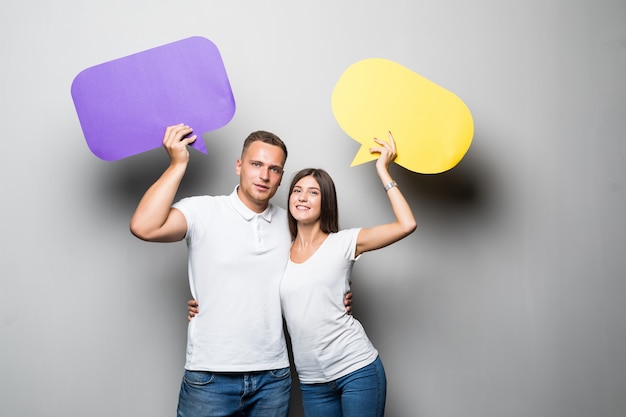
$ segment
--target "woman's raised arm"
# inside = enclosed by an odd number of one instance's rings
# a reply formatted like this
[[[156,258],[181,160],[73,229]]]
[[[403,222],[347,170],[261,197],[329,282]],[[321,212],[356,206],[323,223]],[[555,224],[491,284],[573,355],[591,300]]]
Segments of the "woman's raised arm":
[[[357,241],[356,251],[355,255],[357,256],[364,252],[378,249],[389,245],[398,241],[412,233],[417,227],[416,221],[412,211],[408,203],[400,190],[398,185],[393,179],[389,173],[388,168],[391,162],[397,157],[396,146],[391,132],[388,132],[388,142],[375,138],[374,141],[380,146],[370,147],[370,153],[379,153],[379,157],[376,163],[376,169],[389,199],[395,216],[395,221],[387,224],[383,224],[369,228],[364,228],[360,231]]]

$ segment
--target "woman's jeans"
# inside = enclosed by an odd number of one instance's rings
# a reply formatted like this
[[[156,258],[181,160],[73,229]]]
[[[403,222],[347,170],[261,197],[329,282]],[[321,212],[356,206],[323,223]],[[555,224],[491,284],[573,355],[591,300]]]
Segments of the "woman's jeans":
[[[373,363],[336,380],[327,383],[313,384],[301,384],[302,397],[305,417],[383,417],[386,398],[386,377],[382,363],[378,357]]]
[[[180,390],[177,417],[219,417],[236,416],[259,417],[287,417],[289,409],[291,382],[290,368],[268,371],[244,373],[217,373],[201,371],[191,371],[185,370]]]

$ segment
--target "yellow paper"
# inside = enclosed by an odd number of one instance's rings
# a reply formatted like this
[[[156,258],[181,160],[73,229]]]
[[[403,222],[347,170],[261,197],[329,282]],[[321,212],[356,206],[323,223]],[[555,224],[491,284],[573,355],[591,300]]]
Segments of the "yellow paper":
[[[387,140],[387,132],[391,131],[397,146],[398,155],[395,162],[407,169],[418,173],[431,174],[444,172],[454,167],[465,155],[472,141],[474,130],[472,115],[466,105],[453,93],[395,62],[378,57],[360,61],[350,66],[341,76],[334,89],[332,96],[332,110],[339,125],[348,135],[362,145],[351,163],[352,167],[378,158],[378,154],[369,154],[369,147],[376,146],[373,137]]]

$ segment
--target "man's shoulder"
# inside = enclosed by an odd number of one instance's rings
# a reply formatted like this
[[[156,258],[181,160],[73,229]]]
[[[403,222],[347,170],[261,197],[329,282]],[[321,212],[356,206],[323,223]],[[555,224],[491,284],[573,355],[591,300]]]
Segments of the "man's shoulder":
[[[282,215],[286,216],[287,214],[287,210],[282,207],[279,206],[274,204],[270,204],[271,212],[277,215]]]
[[[196,195],[182,198],[172,206],[172,207],[181,211],[188,219],[194,217],[200,216],[204,218],[210,213],[214,213],[223,212],[229,209],[231,205],[229,202],[228,196],[222,195],[213,196],[211,195]]]
[[[194,195],[192,196],[187,196],[180,199],[176,204],[181,203],[186,203],[184,204],[190,203],[194,204],[211,203],[215,202],[218,203],[226,200],[230,197],[227,195]]]

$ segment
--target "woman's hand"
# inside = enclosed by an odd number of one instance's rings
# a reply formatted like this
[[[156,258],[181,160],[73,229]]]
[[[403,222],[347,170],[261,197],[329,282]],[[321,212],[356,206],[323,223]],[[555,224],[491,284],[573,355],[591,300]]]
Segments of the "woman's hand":
[[[199,312],[198,305],[198,301],[194,299],[192,299],[187,302],[188,316],[187,315],[188,321],[191,321]]]
[[[398,241],[413,232],[416,227],[416,221],[409,205],[402,193],[388,171],[389,164],[397,157],[395,142],[390,131],[388,133],[389,142],[387,142],[374,138],[374,140],[379,146],[370,148],[370,153],[380,153],[379,157],[376,163],[376,170],[385,191],[390,201],[395,217],[395,221],[391,223],[361,229],[357,239],[357,244],[355,252],[355,257],[364,252],[379,249]]]
[[[374,137],[374,141],[380,146],[372,147],[369,149],[370,153],[379,153],[379,157],[376,163],[376,167],[379,172],[382,168],[385,171],[387,171],[390,164],[392,162],[396,159],[397,155],[396,146],[391,132],[388,132],[388,142]]]

